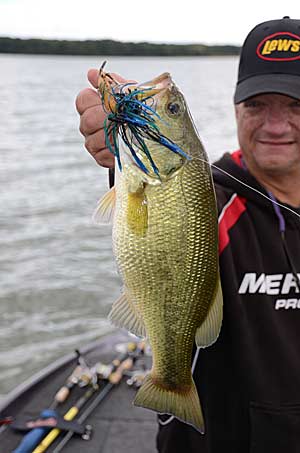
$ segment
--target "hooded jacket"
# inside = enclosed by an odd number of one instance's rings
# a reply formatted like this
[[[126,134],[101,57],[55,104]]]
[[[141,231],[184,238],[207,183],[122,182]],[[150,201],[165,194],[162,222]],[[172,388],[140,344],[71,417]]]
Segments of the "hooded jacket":
[[[248,187],[255,189],[270,197],[266,191],[245,168],[240,150],[231,154],[227,153],[215,164],[239,180],[235,180],[218,170],[213,171],[219,214],[219,231],[220,267],[224,304],[224,316],[220,336],[213,346],[197,351],[194,357],[193,372],[203,410],[206,431],[203,436],[193,428],[167,415],[159,416],[158,449],[159,453],[220,453],[226,451],[233,453],[300,453],[300,447],[300,263],[300,218],[292,212],[278,206]],[[300,209],[290,208],[300,215]]]

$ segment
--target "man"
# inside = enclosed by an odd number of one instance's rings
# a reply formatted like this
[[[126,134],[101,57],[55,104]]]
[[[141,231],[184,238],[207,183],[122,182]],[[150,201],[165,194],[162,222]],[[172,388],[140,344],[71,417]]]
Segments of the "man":
[[[300,230],[300,21],[286,18],[261,23],[250,32],[242,48],[237,85],[234,98],[240,151],[225,154],[216,165],[221,170],[213,169],[219,212],[219,233],[220,267],[224,300],[224,319],[220,337],[214,345],[196,353],[193,364],[194,374],[204,413],[206,432],[203,436],[192,428],[167,415],[159,416],[160,427],[157,441],[159,453],[219,453],[225,451],[232,453],[280,453],[284,451],[295,453],[300,451],[300,276]],[[86,138],[86,147],[102,166],[113,166],[113,158],[105,147],[101,121],[105,116],[94,91],[87,89],[80,93],[77,99],[77,108],[82,117],[80,129]],[[96,72],[92,70],[89,74],[89,79],[96,88]]]

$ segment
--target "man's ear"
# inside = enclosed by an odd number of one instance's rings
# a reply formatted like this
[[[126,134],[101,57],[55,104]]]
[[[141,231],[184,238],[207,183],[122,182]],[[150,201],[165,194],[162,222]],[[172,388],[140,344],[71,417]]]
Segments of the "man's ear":
[[[240,105],[236,104],[234,106],[235,116],[236,120],[238,116],[239,106]]]

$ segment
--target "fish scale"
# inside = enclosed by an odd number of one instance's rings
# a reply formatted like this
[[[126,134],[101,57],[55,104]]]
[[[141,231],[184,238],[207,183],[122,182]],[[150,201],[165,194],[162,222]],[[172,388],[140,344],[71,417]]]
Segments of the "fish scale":
[[[144,140],[159,172],[159,176],[152,170],[147,174],[141,170],[125,148],[119,148],[122,167],[115,190],[116,203],[113,226],[113,247],[119,272],[124,284],[123,296],[114,304],[110,316],[112,321],[140,335],[145,333],[150,343],[153,356],[153,366],[151,372],[138,392],[134,403],[161,412],[170,413],[204,433],[204,421],[200,403],[191,372],[192,352],[194,341],[201,347],[206,347],[215,341],[219,333],[222,317],[222,297],[219,278],[217,213],[214,189],[207,159],[184,98],[167,73],[151,81],[155,94],[153,98],[156,113],[163,119],[160,125],[160,132],[188,154],[189,159],[184,160],[182,156],[150,140]],[[147,157],[140,152],[139,159],[147,166]],[[168,106],[175,103],[176,107],[168,110]]]
[[[215,218],[202,206],[199,185],[194,182],[202,165],[194,165],[191,169],[169,181],[163,191],[160,186],[147,196],[148,204],[149,228],[145,237],[138,238],[124,225],[126,221],[126,190],[121,186],[117,189],[124,198],[116,229],[115,249],[124,253],[116,252],[121,276],[134,296],[138,309],[143,315],[154,356],[159,358],[155,363],[155,374],[163,377],[165,382],[174,381],[174,370],[176,370],[176,383],[180,386],[183,381],[191,381],[190,364],[195,331],[207,313],[208,306],[211,302],[214,286],[200,285],[206,282],[211,270],[217,268],[216,255],[212,252],[209,260],[209,249],[215,248]],[[158,327],[164,317],[171,332],[166,331],[166,338]],[[194,331],[182,345],[178,333]],[[175,340],[176,351],[183,351],[185,354],[170,354],[170,343]],[[181,195],[181,186],[193,209],[191,210]],[[188,304],[187,300],[199,299],[199,304]],[[160,293],[165,285],[164,296]],[[155,289],[152,282],[155,282]]]

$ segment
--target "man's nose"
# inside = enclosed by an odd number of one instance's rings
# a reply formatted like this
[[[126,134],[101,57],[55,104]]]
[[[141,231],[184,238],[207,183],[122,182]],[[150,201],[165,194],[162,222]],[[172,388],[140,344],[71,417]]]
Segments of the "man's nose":
[[[277,135],[281,135],[285,134],[291,130],[291,125],[289,121],[289,116],[287,110],[283,106],[277,105],[279,106],[273,106],[268,109],[266,115],[263,127],[265,131],[271,134]]]

